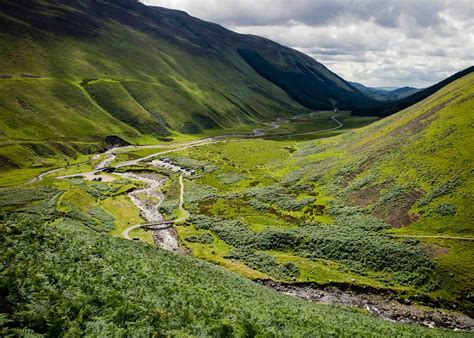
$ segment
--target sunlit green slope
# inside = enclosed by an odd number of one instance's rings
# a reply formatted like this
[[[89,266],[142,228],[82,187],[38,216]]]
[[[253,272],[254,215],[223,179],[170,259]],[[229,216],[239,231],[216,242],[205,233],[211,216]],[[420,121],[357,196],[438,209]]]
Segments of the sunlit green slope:
[[[0,141],[41,141],[46,140],[99,142],[107,135],[117,135],[130,142],[138,142],[153,138],[166,137],[173,133],[192,134],[210,128],[236,126],[307,111],[293,96],[304,95],[312,101],[312,108],[332,108],[333,103],[364,102],[371,101],[342,79],[308,56],[263,38],[237,34],[217,25],[194,18],[183,12],[146,6],[135,0],[110,1],[106,0],[40,1],[8,1],[0,3]],[[292,81],[302,79],[312,88],[311,93],[304,93],[304,87],[288,94],[289,82],[284,86],[265,79],[238,53],[242,49],[253,51]]]
[[[472,310],[472,297],[474,262],[474,209],[472,205],[474,198],[474,155],[472,147],[474,143],[474,72],[445,87],[423,101],[399,113],[343,136],[305,144],[301,149],[305,154],[300,163],[305,168],[310,168],[324,179],[323,186],[326,192],[347,204],[359,207],[389,224],[393,227],[392,233],[398,236],[405,236],[419,240],[430,257],[435,263],[435,270],[440,284],[434,294],[456,300]],[[321,159],[308,163],[312,157]]]

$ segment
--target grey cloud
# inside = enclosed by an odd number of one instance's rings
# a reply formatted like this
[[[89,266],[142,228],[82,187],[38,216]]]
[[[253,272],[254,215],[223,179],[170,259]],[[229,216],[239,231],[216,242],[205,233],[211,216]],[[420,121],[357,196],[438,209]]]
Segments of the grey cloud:
[[[260,26],[296,22],[312,25],[324,25],[330,23],[336,18],[349,17],[359,20],[375,20],[380,26],[393,27],[398,27],[401,17],[409,17],[418,25],[424,27],[441,23],[442,19],[438,14],[445,3],[441,0],[431,0],[427,1],[405,0],[398,1],[386,0],[320,0],[316,1],[312,0],[242,0],[238,1],[233,0],[142,0],[148,4],[183,9],[199,17],[213,21],[216,21],[228,26]]]
[[[260,35],[301,51],[311,56],[348,80],[360,82],[373,86],[400,86],[409,85],[423,87],[430,85],[459,70],[472,65],[474,58],[474,1],[468,0],[285,0],[141,0],[145,3],[184,10],[191,15],[214,22],[241,33]]]

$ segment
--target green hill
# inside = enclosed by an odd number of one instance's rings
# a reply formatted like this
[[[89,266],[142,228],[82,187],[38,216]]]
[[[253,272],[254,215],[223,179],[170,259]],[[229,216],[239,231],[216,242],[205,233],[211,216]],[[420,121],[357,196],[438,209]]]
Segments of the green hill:
[[[214,144],[177,152],[175,158],[189,164],[200,163],[213,168],[205,175],[186,181],[185,208],[192,212],[191,221],[177,228],[183,244],[196,256],[218,263],[247,276],[319,284],[368,286],[384,290],[392,289],[403,297],[472,311],[468,293],[472,288],[472,265],[473,243],[452,238],[402,238],[393,236],[420,236],[472,237],[472,209],[468,202],[472,196],[472,159],[468,146],[472,141],[472,114],[462,113],[472,111],[474,75],[470,74],[452,83],[417,105],[369,126],[335,137],[312,141],[285,141],[255,140]],[[221,268],[184,255],[168,253],[147,244],[110,237],[107,233],[119,223],[132,219],[133,213],[119,196],[132,187],[121,179],[109,183],[50,179],[33,185],[0,190],[0,248],[2,265],[0,291],[2,295],[0,329],[2,335],[36,333],[51,335],[125,336],[129,335],[302,336],[322,335],[415,336],[443,336],[455,333],[394,323],[365,315],[356,310],[308,302],[277,293]],[[210,234],[211,243],[191,240],[205,234]],[[120,201],[120,210],[109,209]],[[172,197],[168,186],[165,201]],[[387,224],[402,228],[391,230]]]

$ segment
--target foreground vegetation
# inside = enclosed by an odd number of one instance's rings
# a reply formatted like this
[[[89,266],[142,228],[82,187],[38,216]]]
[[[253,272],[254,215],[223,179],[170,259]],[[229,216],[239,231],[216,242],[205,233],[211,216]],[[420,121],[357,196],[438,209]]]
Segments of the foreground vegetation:
[[[197,336],[281,336],[354,335],[377,336],[385,335],[446,336],[448,332],[393,323],[370,317],[356,311],[338,307],[314,304],[279,294],[216,266],[185,256],[168,253],[149,245],[111,237],[65,219],[49,225],[11,220],[2,226],[1,237],[2,266],[0,288],[2,294],[0,331],[3,336],[11,334],[22,335],[36,333],[51,336],[69,335],[110,336],[188,335]]]

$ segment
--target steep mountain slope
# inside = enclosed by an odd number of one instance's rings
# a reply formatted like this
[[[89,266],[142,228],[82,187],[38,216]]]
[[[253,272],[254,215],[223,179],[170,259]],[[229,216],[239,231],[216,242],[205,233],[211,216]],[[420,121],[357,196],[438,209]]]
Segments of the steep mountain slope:
[[[167,136],[172,131],[191,133],[210,127],[233,125],[306,111],[303,107],[288,95],[312,108],[331,108],[337,103],[341,108],[350,104],[372,102],[342,79],[306,55],[259,37],[236,34],[217,25],[193,18],[182,12],[155,7],[148,7],[135,0],[9,1],[0,3],[0,36],[1,40],[0,81],[2,88],[0,129],[4,139],[84,139],[84,135],[71,133],[82,120],[89,139],[99,138],[107,134],[118,134],[131,142],[141,135]],[[261,77],[258,72],[268,79],[268,69],[275,72],[274,84]],[[245,60],[258,71],[253,70]]]
[[[345,136],[321,141],[316,146],[309,143],[306,147],[308,154],[325,149],[319,156],[329,155],[330,157],[314,163],[312,167],[323,175],[327,191],[338,196],[350,205],[356,206],[391,225],[394,234],[422,241],[426,251],[435,263],[438,285],[432,293],[438,297],[457,302],[472,313],[474,307],[470,294],[473,288],[474,226],[473,222],[474,212],[471,202],[474,198],[474,182],[472,172],[474,161],[472,146],[474,139],[474,73],[471,72],[447,85],[428,98],[400,112]]]

